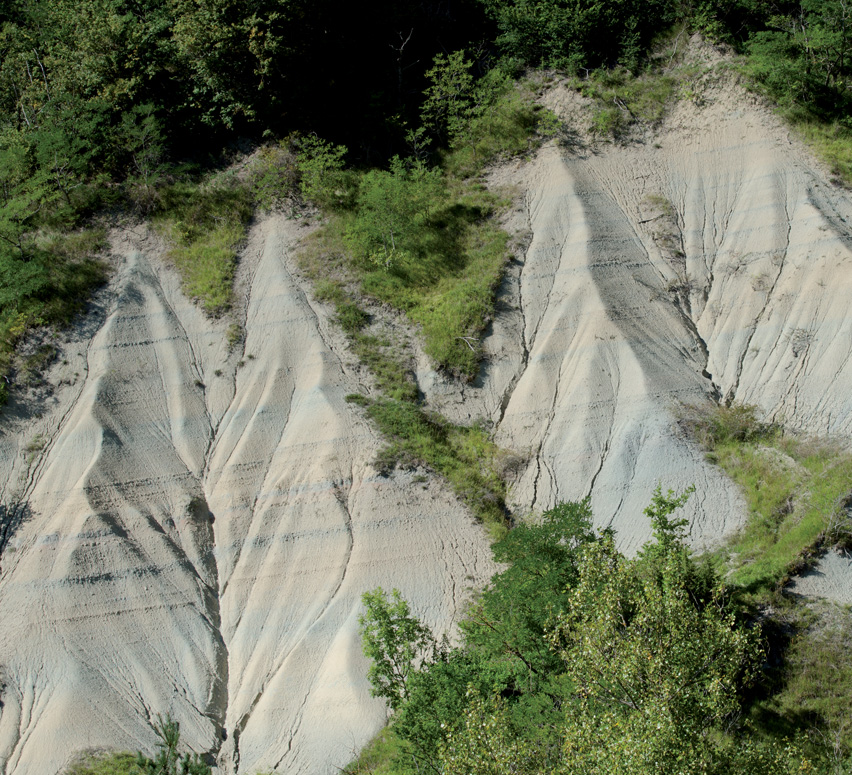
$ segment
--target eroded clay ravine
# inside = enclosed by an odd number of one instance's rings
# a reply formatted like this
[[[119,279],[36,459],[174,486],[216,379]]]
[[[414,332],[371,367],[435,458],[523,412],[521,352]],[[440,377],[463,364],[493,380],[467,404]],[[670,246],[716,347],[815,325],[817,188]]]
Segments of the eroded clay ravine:
[[[827,180],[812,157],[775,117],[709,63],[708,69],[700,104],[681,100],[660,128],[624,144],[549,145],[531,161],[504,166],[491,177],[493,185],[510,187],[519,203],[509,226],[525,237],[511,266],[485,347],[487,363],[480,381],[460,392],[421,363],[420,377],[432,405],[459,421],[485,417],[494,424],[496,441],[525,460],[511,490],[512,506],[520,513],[590,496],[597,522],[616,527],[622,547],[632,551],[650,537],[650,526],[641,513],[657,483],[678,490],[696,487],[686,509],[695,546],[715,543],[742,524],[746,508],[737,490],[676,427],[679,406],[721,400],[758,405],[763,416],[804,432],[848,439],[852,426],[852,319],[847,308],[852,292],[852,203],[847,192]],[[555,88],[545,100],[569,125],[581,123],[589,112],[575,92]]]
[[[229,353],[225,323],[208,320],[182,293],[156,239],[141,230],[113,235],[119,267],[98,310],[64,343],[51,375],[56,392],[33,412],[12,406],[0,431],[3,525],[0,565],[0,765],[3,775],[52,775],[83,747],[152,748],[155,714],[172,713],[189,746],[217,758],[221,772],[331,773],[346,762],[385,718],[383,704],[371,698],[356,631],[360,594],[377,586],[398,587],[431,626],[445,632],[463,609],[466,591],[493,572],[486,537],[444,487],[408,472],[381,477],[371,464],[381,441],[345,396],[365,389],[342,335],[293,272],[292,253],[302,228],[280,216],[256,224],[241,262],[238,291],[244,297],[245,341]],[[509,498],[518,514],[590,495],[597,522],[615,526],[624,549],[636,549],[651,531],[642,513],[655,486],[696,489],[686,508],[695,545],[714,543],[742,524],[745,507],[733,485],[677,430],[677,405],[726,399],[757,404],[765,416],[810,433],[847,438],[852,428],[852,229],[852,202],[778,121],[709,63],[700,101],[681,100],[659,128],[625,144],[546,146],[531,161],[511,163],[492,175],[495,185],[510,184],[519,203],[509,227],[523,235],[499,297],[480,380],[462,387],[439,375],[420,357],[416,377],[430,404],[454,420],[489,419],[498,442],[518,456]],[[583,119],[576,92],[554,88],[546,99],[569,123]]]
[[[331,772],[345,763],[386,718],[382,703],[370,697],[356,629],[361,595],[367,589],[398,587],[432,626],[445,631],[459,614],[468,589],[493,571],[486,539],[462,508],[438,484],[415,482],[413,473],[382,477],[370,466],[380,441],[343,399],[360,387],[337,353],[329,325],[313,308],[288,267],[298,227],[274,217],[256,227],[244,259],[248,296],[244,352],[229,357],[223,324],[210,323],[180,292],[176,277],[162,264],[156,239],[117,238],[115,249],[125,257],[113,284],[116,294],[111,311],[86,350],[87,371],[78,384],[60,389],[55,407],[18,439],[5,435],[6,504],[26,502],[28,515],[5,546],[0,581],[2,692],[0,762],[5,773],[56,773],[80,748],[153,748],[151,720],[168,712],[180,721],[183,738],[194,750],[212,752],[223,771]],[[41,422],[50,441],[33,453],[24,448]]]

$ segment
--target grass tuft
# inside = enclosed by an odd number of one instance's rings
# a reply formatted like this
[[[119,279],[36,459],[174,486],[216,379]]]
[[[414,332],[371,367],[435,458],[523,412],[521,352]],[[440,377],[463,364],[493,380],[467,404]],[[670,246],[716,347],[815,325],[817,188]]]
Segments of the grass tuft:
[[[381,730],[359,753],[357,758],[341,770],[343,775],[408,775],[412,771],[407,767],[400,767],[400,763],[409,755],[409,745],[394,733],[393,729],[389,726]]]
[[[161,207],[154,221],[173,243],[169,256],[182,276],[184,292],[189,296],[197,299],[208,314],[219,315],[231,308],[233,300],[232,288],[238,249],[246,235],[246,228],[252,214],[250,193],[246,187],[227,180],[222,182],[194,183],[180,182],[166,188],[161,193]]]
[[[831,442],[784,434],[779,426],[760,421],[755,406],[736,406],[729,407],[689,408],[681,423],[705,449],[711,461],[718,464],[741,489],[749,507],[749,520],[740,533],[731,540],[725,550],[731,570],[729,578],[732,583],[750,593],[765,595],[783,586],[791,574],[803,570],[825,544],[840,539],[841,511],[852,487],[852,455]]]

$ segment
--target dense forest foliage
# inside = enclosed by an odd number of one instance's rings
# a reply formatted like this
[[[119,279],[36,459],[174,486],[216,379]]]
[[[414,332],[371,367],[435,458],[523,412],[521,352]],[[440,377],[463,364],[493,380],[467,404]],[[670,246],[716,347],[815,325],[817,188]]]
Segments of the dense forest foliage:
[[[507,565],[476,598],[461,625],[462,641],[457,647],[437,642],[395,590],[389,597],[381,588],[365,594],[361,628],[374,694],[385,698],[393,711],[390,727],[347,769],[348,773],[443,773],[447,775],[611,775],[724,775],[782,775],[848,772],[848,727],[828,724],[821,729],[842,729],[835,749],[818,734],[813,698],[815,673],[828,680],[839,653],[812,640],[808,674],[799,666],[786,688],[767,690],[779,634],[750,615],[739,587],[725,583],[710,558],[696,559],[686,545],[685,520],[675,516],[688,495],[662,494],[658,488],[645,512],[655,536],[630,560],[617,550],[612,530],[592,531],[589,502],[559,504],[536,521],[520,525],[494,545],[495,558]],[[842,658],[835,663],[833,701],[848,687],[848,671]],[[833,633],[836,650],[849,631]]]

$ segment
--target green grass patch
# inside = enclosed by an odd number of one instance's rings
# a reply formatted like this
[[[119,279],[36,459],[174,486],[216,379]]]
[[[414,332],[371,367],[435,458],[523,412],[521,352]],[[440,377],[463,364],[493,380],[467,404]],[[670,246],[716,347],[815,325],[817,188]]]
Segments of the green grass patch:
[[[106,280],[107,266],[94,256],[106,247],[106,236],[103,229],[90,229],[71,233],[39,232],[25,254],[10,250],[0,252],[0,405],[8,399],[8,387],[5,378],[16,370],[20,378],[14,381],[26,383],[34,371],[43,367],[53,354],[52,347],[49,353],[43,348],[27,356],[19,356],[17,347],[31,329],[39,325],[60,326],[68,325],[76,314],[82,311],[93,289]]]
[[[66,775],[142,775],[143,771],[138,764],[138,755],[128,752],[104,752],[82,756],[66,770]]]
[[[852,457],[828,445],[818,445],[787,438],[777,440],[770,446],[754,444],[728,444],[716,449],[716,459],[729,475],[743,488],[750,510],[749,523],[730,547],[733,569],[730,581],[751,591],[765,590],[784,582],[790,573],[797,571],[835,519],[841,502],[849,492],[852,479]]]
[[[358,333],[352,337],[353,349],[361,362],[369,368],[375,378],[377,387],[390,399],[414,404],[418,399],[417,390],[408,372],[399,361],[393,343],[386,339],[368,334]]]
[[[574,81],[574,85],[583,95],[592,100],[594,105],[591,118],[591,128],[594,134],[604,137],[619,138],[637,121],[655,127],[661,122],[670,106],[678,95],[690,92],[685,86],[697,72],[695,68],[678,67],[667,71],[659,68],[647,70],[637,75],[624,68],[593,71],[587,79]]]
[[[440,416],[426,412],[419,406],[409,401],[381,398],[369,403],[367,413],[389,442],[378,458],[378,464],[385,467],[422,465],[431,468],[446,479],[456,494],[492,532],[496,539],[506,527],[505,484],[496,472],[496,464],[501,450],[491,442],[486,428],[476,424],[469,427],[453,425]]]
[[[215,181],[197,184],[185,182],[177,183],[164,189],[161,196],[161,207],[154,221],[173,244],[168,256],[181,274],[184,292],[197,300],[210,315],[218,315],[228,310],[233,302],[233,282],[239,245],[245,240],[247,225],[252,215],[251,195],[247,188],[229,180]]]
[[[374,332],[370,318],[349,290],[345,279],[351,279],[351,259],[347,254],[342,232],[345,222],[339,217],[313,238],[301,255],[302,266],[316,283],[314,291],[318,299],[334,305],[337,322],[345,332],[357,357],[372,373],[382,397],[373,399],[358,395],[349,396],[348,401],[362,406],[389,444],[379,454],[377,465],[387,469],[397,466],[426,466],[443,477],[457,495],[496,537],[506,529],[505,484],[498,472],[505,463],[506,454],[490,441],[488,431],[482,426],[456,426],[437,415],[428,413],[421,406],[416,385],[403,362],[400,345],[383,334]],[[458,321],[472,312],[465,308],[465,288],[476,287],[476,280],[439,278],[436,284],[440,289],[444,280],[451,292],[442,294],[429,287],[428,279],[423,279],[423,286],[432,291],[425,299],[402,281],[399,274],[377,269],[372,273],[365,261],[366,271],[351,282],[355,285],[367,285],[380,300],[402,300],[410,317],[422,321],[427,347],[452,349],[455,345],[452,335],[469,334],[472,327],[459,327]],[[466,357],[471,369],[478,367],[478,359],[466,340],[461,340],[470,355]],[[430,316],[419,317],[428,300],[435,304]],[[490,249],[486,244],[481,250],[487,256]],[[448,319],[454,314],[458,316],[456,322]],[[428,327],[434,325],[431,338]]]
[[[842,506],[852,488],[852,456],[833,443],[784,434],[779,427],[759,421],[755,407],[735,406],[697,410],[684,422],[708,452],[708,458],[719,465],[740,488],[748,504],[749,516],[747,524],[728,544],[725,550],[731,572],[728,580],[749,593],[764,595],[784,584],[791,573],[800,571],[825,541],[838,541],[837,527]]]
[[[822,123],[808,120],[794,121],[793,125],[798,134],[829,167],[832,173],[838,177],[847,186],[852,186],[852,131],[836,123]]]
[[[408,757],[409,745],[394,733],[393,728],[389,726],[380,731],[360,752],[355,760],[342,769],[343,775],[409,775],[417,769],[405,767],[404,763]]]

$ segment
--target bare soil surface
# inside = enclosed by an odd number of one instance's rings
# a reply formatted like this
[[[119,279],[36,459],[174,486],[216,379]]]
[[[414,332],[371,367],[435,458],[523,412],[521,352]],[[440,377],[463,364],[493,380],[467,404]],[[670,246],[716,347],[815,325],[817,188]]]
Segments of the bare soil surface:
[[[846,606],[852,605],[852,555],[846,551],[831,550],[822,557],[814,567],[793,580],[789,587],[791,593],[809,598],[816,598],[828,600]]]
[[[180,722],[185,743],[217,761],[221,772],[332,773],[345,763],[386,718],[382,703],[370,698],[357,633],[360,594],[377,586],[398,587],[432,628],[447,632],[462,611],[468,590],[494,572],[485,535],[442,485],[416,471],[381,477],[371,464],[381,440],[344,396],[370,389],[326,308],[315,302],[295,271],[292,252],[304,228],[277,215],[257,223],[242,257],[237,284],[246,337],[230,352],[226,321],[212,322],[181,294],[178,276],[162,261],[163,245],[142,227],[112,235],[117,271],[91,316],[64,340],[46,378],[56,387],[9,407],[0,426],[0,612],[0,770],[3,775],[55,774],[80,748],[153,748],[152,718],[167,711]],[[510,499],[518,514],[590,495],[598,523],[614,525],[626,550],[636,549],[650,534],[642,511],[657,483],[678,489],[696,485],[687,509],[695,545],[715,544],[743,523],[745,506],[735,487],[677,430],[677,404],[725,399],[757,404],[766,416],[814,434],[848,438],[852,427],[852,219],[852,202],[774,116],[740,88],[712,48],[694,44],[691,55],[704,71],[690,98],[679,101],[659,129],[639,131],[620,145],[598,142],[587,133],[588,106],[565,86],[552,88],[545,99],[573,129],[571,146],[549,145],[528,162],[513,162],[494,171],[491,182],[517,194],[517,206],[506,220],[517,241],[485,347],[488,359],[474,384],[457,386],[417,357],[417,379],[430,404],[454,420],[488,419],[500,444],[519,456]],[[815,590],[821,570],[800,582]]]
[[[229,354],[225,322],[212,322],[181,294],[177,276],[161,259],[163,245],[147,232],[113,234],[118,263],[112,304],[93,338],[71,339],[50,380],[74,382],[56,389],[52,408],[41,417],[9,424],[0,452],[5,478],[3,505],[17,526],[7,534],[0,578],[2,697],[0,764],[4,773],[55,773],[82,747],[154,748],[150,721],[167,712],[180,721],[183,740],[195,751],[210,752],[223,771],[334,772],[386,721],[383,703],[371,697],[356,627],[362,592],[380,586],[400,589],[420,616],[439,632],[448,630],[461,611],[470,589],[494,572],[486,537],[444,487],[412,471],[383,478],[370,464],[381,442],[344,397],[364,388],[348,369],[341,336],[330,327],[325,310],[314,305],[293,273],[291,251],[302,230],[293,222],[274,216],[255,227],[243,258],[238,285],[245,297],[245,340]]]

